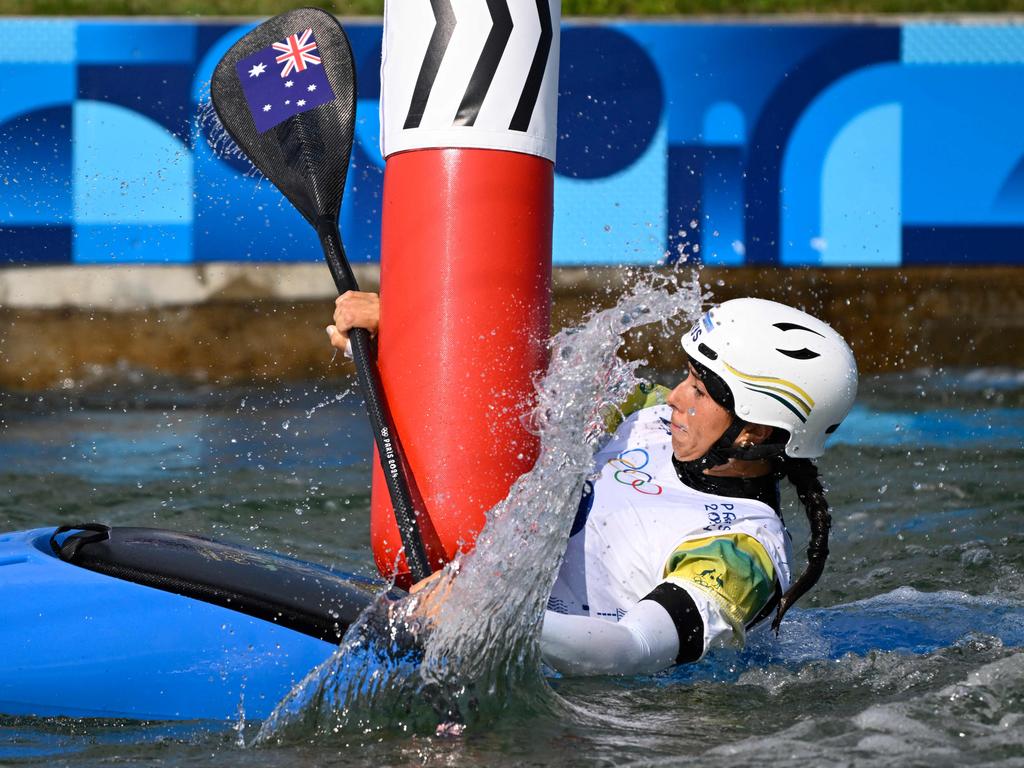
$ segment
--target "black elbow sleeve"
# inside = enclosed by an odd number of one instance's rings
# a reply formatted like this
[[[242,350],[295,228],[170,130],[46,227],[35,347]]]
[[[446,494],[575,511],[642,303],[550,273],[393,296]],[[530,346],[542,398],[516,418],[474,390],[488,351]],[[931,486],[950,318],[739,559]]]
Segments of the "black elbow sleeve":
[[[642,599],[655,601],[666,610],[675,624],[679,640],[679,650],[676,660],[677,664],[697,661],[702,655],[704,644],[704,626],[702,618],[692,598],[686,590],[674,584],[663,582]]]

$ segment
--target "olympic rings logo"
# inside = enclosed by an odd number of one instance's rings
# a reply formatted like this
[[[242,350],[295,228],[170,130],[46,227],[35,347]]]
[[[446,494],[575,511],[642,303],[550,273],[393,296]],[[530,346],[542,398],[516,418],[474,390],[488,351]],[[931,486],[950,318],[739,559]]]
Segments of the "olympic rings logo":
[[[661,486],[653,482],[652,475],[641,470],[649,463],[649,456],[645,449],[633,448],[622,452],[607,463],[616,468],[614,479],[618,482],[629,486],[638,492],[645,495],[659,495],[664,491]]]

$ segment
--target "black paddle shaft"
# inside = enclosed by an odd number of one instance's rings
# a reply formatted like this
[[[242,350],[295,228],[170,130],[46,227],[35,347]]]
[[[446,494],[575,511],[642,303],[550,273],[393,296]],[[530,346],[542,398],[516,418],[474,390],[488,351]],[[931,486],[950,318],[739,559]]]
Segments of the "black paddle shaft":
[[[408,489],[409,485],[402,473],[406,465],[392,420],[382,396],[379,372],[374,359],[370,334],[365,328],[352,328],[349,333],[359,384],[366,397],[367,412],[373,429],[380,462],[388,488],[407,562],[412,576],[417,581],[429,576],[431,571],[416,518],[417,514]],[[359,288],[345,255],[337,223],[325,221],[317,229],[325,257],[339,293]]]
[[[316,230],[338,292],[359,289],[342,245],[338,222],[354,135],[356,92],[354,64],[348,39],[335,17],[319,9],[301,8],[276,16],[246,34],[228,50],[215,69],[211,83],[211,97],[221,124],[258,170],[282,192]],[[407,562],[414,580],[423,579],[431,573],[405,475],[405,465],[391,417],[381,394],[380,382],[368,331],[354,328],[350,333],[358,378],[364,395]]]

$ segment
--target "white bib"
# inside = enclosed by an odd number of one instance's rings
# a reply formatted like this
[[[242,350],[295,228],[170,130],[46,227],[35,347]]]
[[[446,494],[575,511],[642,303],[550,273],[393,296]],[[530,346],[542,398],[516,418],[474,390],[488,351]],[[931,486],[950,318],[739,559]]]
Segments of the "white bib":
[[[549,610],[572,615],[588,615],[616,621],[663,581],[669,557],[683,542],[713,536],[716,532],[743,533],[755,538],[768,553],[783,591],[790,585],[791,538],[774,510],[760,501],[720,496],[693,490],[680,481],[671,460],[670,406],[661,405],[638,411],[625,420],[605,447],[596,456],[589,503],[586,490],[548,606]]]

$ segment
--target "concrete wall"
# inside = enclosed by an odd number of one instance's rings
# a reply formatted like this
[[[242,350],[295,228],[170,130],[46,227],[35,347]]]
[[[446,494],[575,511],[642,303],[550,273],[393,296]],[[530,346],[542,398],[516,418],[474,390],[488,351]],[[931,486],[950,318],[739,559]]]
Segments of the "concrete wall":
[[[555,326],[575,322],[587,309],[611,303],[628,275],[620,265],[705,264],[702,277],[720,301],[738,294],[779,298],[821,315],[848,336],[865,371],[924,366],[1024,366],[1020,339],[1024,302],[1024,100],[1006,96],[1024,92],[1024,27],[1010,18],[966,20],[765,20],[705,22],[573,21],[562,26],[555,200]],[[270,184],[253,177],[243,161],[214,153],[208,142],[217,128],[201,108],[213,65],[248,25],[223,20],[0,19],[0,147],[0,388],[33,389],[67,385],[123,368],[222,381],[319,376],[331,362],[322,328],[331,318],[332,285],[309,227]],[[381,24],[365,20],[346,24],[358,67],[359,116],[341,223],[349,253],[365,288],[376,286],[383,160],[377,147]],[[667,369],[680,366],[677,340],[638,338],[629,349]]]
[[[325,267],[318,265],[224,265],[207,266],[13,269],[0,270],[0,389],[29,390],[68,386],[122,370],[138,370],[215,382],[314,378],[331,371],[350,372],[349,364],[334,360],[323,329],[334,311],[332,285]],[[974,268],[931,267],[894,269],[703,268],[700,278],[718,301],[749,294],[799,305],[829,321],[850,340],[863,372],[939,366],[1024,366],[1024,270],[1011,267]],[[577,322],[589,309],[611,305],[635,271],[595,267],[554,270],[554,328]],[[628,354],[669,371],[682,364],[677,338],[664,338],[656,327],[630,339]],[[371,291],[377,286],[377,267],[367,265],[357,271],[361,286]]]

